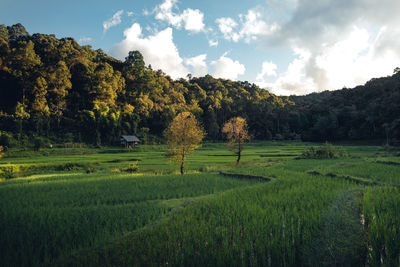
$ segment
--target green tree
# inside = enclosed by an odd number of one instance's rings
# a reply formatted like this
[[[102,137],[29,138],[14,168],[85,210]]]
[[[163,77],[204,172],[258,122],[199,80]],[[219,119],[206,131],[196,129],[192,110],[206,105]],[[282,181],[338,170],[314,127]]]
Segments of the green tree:
[[[33,97],[31,103],[31,110],[33,119],[36,127],[36,131],[39,133],[42,127],[43,121],[46,120],[49,114],[49,109],[46,98],[47,90],[47,84],[46,80],[42,77],[37,77],[36,82],[32,92]]]
[[[40,57],[35,53],[34,47],[34,43],[32,41],[24,42],[26,41],[21,41],[16,44],[16,47],[12,48],[11,53],[9,65],[10,70],[14,76],[16,76],[20,81],[22,87],[21,98],[21,102],[24,106],[26,103],[26,94],[30,89],[35,81],[35,79],[33,78],[37,68],[41,63]]]
[[[200,143],[203,139],[205,135],[204,131],[192,113],[188,112],[182,112],[177,115],[173,120],[169,126],[164,132],[164,135],[167,140],[167,144],[169,148],[166,154],[167,156],[172,158],[180,163],[180,170],[181,174],[184,174],[185,158],[186,160],[187,155],[193,151],[200,146]]]
[[[48,97],[50,108],[51,113],[58,118],[58,122],[65,111],[67,105],[66,100],[68,93],[72,86],[70,79],[71,79],[71,75],[69,70],[64,61],[59,61],[53,70],[49,73],[48,78],[48,82],[49,86],[48,93],[49,91]]]
[[[111,107],[115,106],[115,102],[117,98],[118,93],[125,87],[125,81],[120,72],[119,71],[115,71],[111,65],[107,63],[104,63],[97,66],[92,78],[92,84],[91,97],[94,105],[98,105],[102,108],[106,107]]]
[[[241,117],[234,117],[229,120],[229,121],[225,123],[223,127],[222,132],[226,134],[229,141],[229,145],[233,146],[237,145],[235,152],[237,154],[237,158],[236,165],[238,165],[241,158],[242,151],[244,147],[244,143],[250,140],[249,133],[248,135],[247,123],[245,119]]]

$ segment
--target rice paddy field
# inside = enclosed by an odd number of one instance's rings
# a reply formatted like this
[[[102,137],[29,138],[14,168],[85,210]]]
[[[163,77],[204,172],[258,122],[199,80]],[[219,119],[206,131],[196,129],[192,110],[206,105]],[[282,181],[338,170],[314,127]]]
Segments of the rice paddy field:
[[[178,165],[165,159],[165,146],[143,145],[132,149],[110,148],[57,148],[38,151],[10,150],[0,160],[0,266],[317,266],[400,266],[400,151],[385,149],[379,146],[335,145],[337,149],[347,152],[345,157],[326,159],[310,159],[302,157],[303,152],[316,144],[297,142],[255,142],[246,145],[240,165],[235,166],[235,154],[223,143],[207,143],[189,156],[185,175],[179,175]]]

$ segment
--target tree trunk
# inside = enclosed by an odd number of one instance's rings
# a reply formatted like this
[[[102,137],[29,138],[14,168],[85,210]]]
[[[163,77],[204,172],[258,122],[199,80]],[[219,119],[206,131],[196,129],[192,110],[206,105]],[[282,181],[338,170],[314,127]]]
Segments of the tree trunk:
[[[180,170],[181,175],[185,174],[184,173],[184,167],[185,155],[183,152],[182,156]]]
[[[236,165],[238,165],[241,157],[241,152],[242,148],[241,147],[241,141],[239,136],[238,147],[238,157],[236,163]]]

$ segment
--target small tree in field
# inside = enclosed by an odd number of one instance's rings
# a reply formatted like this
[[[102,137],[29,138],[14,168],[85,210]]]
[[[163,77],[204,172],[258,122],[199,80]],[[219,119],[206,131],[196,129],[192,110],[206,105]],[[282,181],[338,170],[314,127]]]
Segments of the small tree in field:
[[[175,117],[169,126],[164,132],[164,136],[165,136],[167,140],[168,150],[166,156],[171,158],[175,160],[180,163],[180,171],[182,175],[184,172],[185,160],[187,155],[194,150],[199,147],[201,142],[205,135],[205,133],[193,114],[189,112],[182,112]]]
[[[237,144],[237,148],[235,149],[235,153],[236,153],[238,157],[237,158],[236,165],[238,165],[240,160],[242,151],[244,147],[244,143],[250,140],[249,133],[248,135],[247,123],[245,119],[241,117],[234,117],[229,120],[229,121],[225,123],[223,127],[222,132],[226,134],[229,141],[229,145],[234,146]]]

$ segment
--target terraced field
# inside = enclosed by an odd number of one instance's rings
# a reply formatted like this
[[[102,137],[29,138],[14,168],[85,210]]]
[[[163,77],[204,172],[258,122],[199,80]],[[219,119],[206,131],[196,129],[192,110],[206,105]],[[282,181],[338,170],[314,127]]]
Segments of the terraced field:
[[[400,260],[400,202],[399,194],[400,168],[397,154],[383,151],[379,146],[341,146],[350,155],[345,158],[323,159],[305,159],[300,156],[311,144],[296,142],[264,142],[247,145],[240,166],[234,167],[234,155],[225,145],[216,143],[205,144],[189,158],[187,175],[176,175],[177,166],[165,160],[162,146],[142,146],[133,150],[123,150],[115,148],[99,149],[56,149],[37,152],[13,151],[0,160],[0,167],[3,177],[0,187],[0,266],[28,266],[45,265],[68,266],[239,266],[313,266],[317,265],[342,266],[395,266]],[[138,172],[130,173],[130,164],[137,164]],[[11,165],[12,175],[20,178],[5,179]]]

